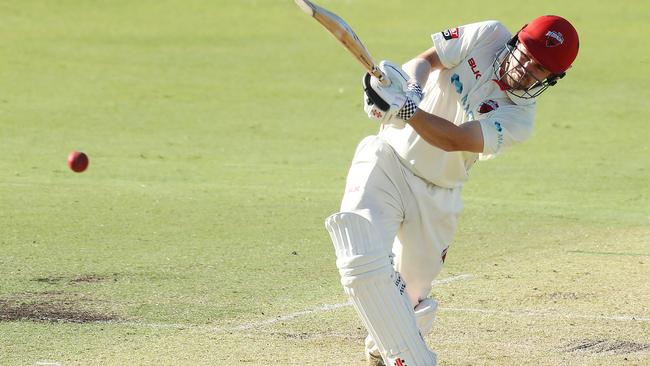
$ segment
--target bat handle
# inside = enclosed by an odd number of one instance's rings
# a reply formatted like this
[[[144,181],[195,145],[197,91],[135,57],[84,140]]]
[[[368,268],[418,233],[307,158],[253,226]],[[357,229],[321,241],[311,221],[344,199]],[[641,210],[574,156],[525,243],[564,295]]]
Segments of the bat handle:
[[[389,78],[378,68],[374,65],[372,71],[371,69],[371,74],[377,78],[382,86],[386,87],[390,86],[391,82]]]

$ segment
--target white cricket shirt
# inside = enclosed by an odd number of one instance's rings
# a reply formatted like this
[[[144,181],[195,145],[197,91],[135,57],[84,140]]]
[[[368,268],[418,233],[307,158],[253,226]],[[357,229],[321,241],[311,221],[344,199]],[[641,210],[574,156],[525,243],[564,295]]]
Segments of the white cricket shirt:
[[[474,120],[480,121],[484,140],[484,151],[480,154],[469,152],[446,152],[428,143],[417,134],[410,125],[400,129],[389,127],[383,129],[378,135],[390,144],[400,157],[403,163],[420,177],[440,187],[452,188],[461,186],[468,178],[468,171],[478,159],[491,159],[508,147],[525,140],[532,134],[535,110],[535,100],[518,98],[505,93],[494,79],[493,62],[498,53],[504,52],[504,47],[513,35],[498,21],[488,21],[462,26],[432,35],[433,42],[444,69],[431,73],[424,89],[425,96],[418,108],[448,120],[457,125]]]

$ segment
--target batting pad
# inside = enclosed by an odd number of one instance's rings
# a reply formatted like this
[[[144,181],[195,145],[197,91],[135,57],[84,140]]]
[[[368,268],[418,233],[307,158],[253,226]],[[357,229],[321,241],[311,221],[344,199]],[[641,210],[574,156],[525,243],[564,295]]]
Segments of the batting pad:
[[[355,213],[343,212],[328,217],[325,224],[336,250],[337,264],[344,290],[350,298],[356,311],[377,345],[384,360],[390,365],[431,366],[436,365],[436,355],[428,349],[417,327],[413,308],[405,292],[406,285],[392,266],[390,253],[373,226],[367,219]]]
[[[414,309],[415,313],[416,323],[421,334],[424,336],[428,335],[431,331],[433,327],[433,323],[435,320],[436,313],[438,306],[438,302],[431,298],[426,298],[418,303],[418,304]]]
[[[432,330],[438,305],[437,301],[431,298],[426,298],[418,303],[418,305],[414,308],[416,323],[420,333],[425,338]],[[379,354],[379,350],[374,340],[371,335],[368,335],[365,340],[366,352],[377,355]]]

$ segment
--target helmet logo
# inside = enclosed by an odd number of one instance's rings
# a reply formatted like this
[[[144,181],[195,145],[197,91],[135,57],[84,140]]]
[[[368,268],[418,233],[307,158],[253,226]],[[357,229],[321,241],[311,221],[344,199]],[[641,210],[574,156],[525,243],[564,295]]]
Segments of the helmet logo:
[[[564,43],[564,39],[563,35],[559,32],[553,31],[548,31],[545,36],[546,40],[546,47],[555,47],[560,45]]]

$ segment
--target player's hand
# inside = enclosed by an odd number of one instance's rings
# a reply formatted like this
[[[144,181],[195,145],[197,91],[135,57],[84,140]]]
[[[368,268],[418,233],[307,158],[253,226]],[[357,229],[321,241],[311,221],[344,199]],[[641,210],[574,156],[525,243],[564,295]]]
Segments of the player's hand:
[[[399,128],[404,127],[405,121],[409,120],[417,110],[417,104],[422,100],[422,92],[418,84],[407,75],[399,66],[388,61],[382,61],[379,66],[381,70],[390,81],[390,85],[386,86],[382,86],[377,78],[373,77],[369,74],[365,75],[363,80],[364,90],[364,110],[371,119],[379,120],[383,124],[389,124]]]

